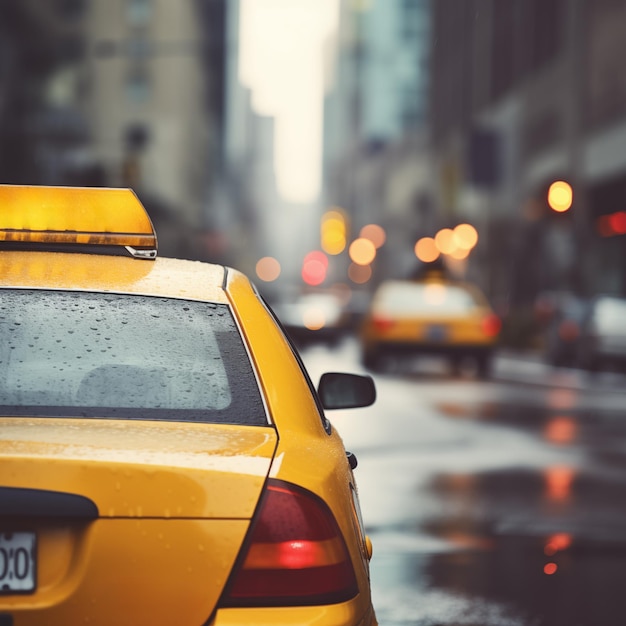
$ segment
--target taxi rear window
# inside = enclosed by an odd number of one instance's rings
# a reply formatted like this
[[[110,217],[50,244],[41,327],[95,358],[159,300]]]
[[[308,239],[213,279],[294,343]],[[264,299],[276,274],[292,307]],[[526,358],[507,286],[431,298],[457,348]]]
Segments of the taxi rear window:
[[[7,289],[0,291],[0,414],[12,416],[60,416],[128,419],[154,419],[254,425],[267,425],[267,418],[254,372],[237,326],[227,305],[147,296],[83,292]]]
[[[381,313],[397,315],[428,314],[446,315],[465,314],[481,304],[478,300],[476,295],[459,286],[447,285],[436,283],[404,283],[399,282],[382,285],[375,297],[375,307],[377,312]]]

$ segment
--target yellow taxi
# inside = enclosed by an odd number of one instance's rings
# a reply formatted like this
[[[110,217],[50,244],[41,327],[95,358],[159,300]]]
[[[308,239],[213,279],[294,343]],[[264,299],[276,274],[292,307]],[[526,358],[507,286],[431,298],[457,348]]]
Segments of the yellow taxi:
[[[376,624],[369,583],[370,540],[364,533],[353,470],[356,465],[324,410],[370,405],[376,397],[371,377],[337,373],[324,374],[315,389],[299,357],[253,285],[244,275],[228,267],[159,257],[151,221],[133,191],[124,189],[0,186],[0,551],[0,624],[15,626],[103,626],[328,624],[370,626]]]
[[[363,364],[371,370],[382,369],[389,360],[404,356],[441,355],[448,359],[456,371],[466,359],[473,359],[478,376],[487,376],[490,371],[494,347],[496,346],[501,326],[500,320],[491,307],[483,293],[472,283],[449,279],[445,274],[439,271],[425,273],[421,278],[414,280],[390,280],[382,282],[374,294],[360,330]]]

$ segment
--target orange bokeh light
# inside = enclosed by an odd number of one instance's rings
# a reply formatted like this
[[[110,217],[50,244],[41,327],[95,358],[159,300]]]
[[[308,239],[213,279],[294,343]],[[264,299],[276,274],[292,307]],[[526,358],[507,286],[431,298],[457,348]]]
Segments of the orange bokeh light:
[[[551,575],[555,574],[559,567],[555,564],[557,563],[549,562],[551,563],[547,563],[544,567],[544,573],[547,575]]]
[[[568,533],[556,533],[548,538],[544,548],[544,553],[548,556],[552,556],[558,552],[565,550],[571,546],[572,540],[572,536]]]
[[[463,223],[456,226],[453,231],[454,241],[457,248],[469,250],[476,246],[478,239],[478,233],[475,227],[467,223]]]
[[[557,444],[565,444],[570,443],[576,438],[577,432],[577,424],[574,419],[564,416],[558,416],[551,420],[546,426],[544,432],[546,439],[552,443]]]
[[[454,231],[448,228],[444,228],[437,232],[435,236],[435,243],[439,251],[444,254],[450,254],[456,250],[457,246],[455,242],[454,235]]]
[[[567,500],[570,496],[575,473],[572,468],[564,466],[554,466],[545,469],[544,476],[546,483],[546,494],[549,500]]]
[[[368,239],[361,237],[352,242],[349,248],[349,255],[351,260],[358,265],[368,265],[376,258],[376,248],[373,242]]]
[[[470,253],[470,249],[456,248],[450,253],[449,252],[449,256],[453,258],[453,259],[460,260],[466,259],[468,257]]]
[[[564,212],[570,209],[573,203],[573,193],[571,185],[564,181],[555,181],[550,186],[548,192],[548,204],[555,212]]]
[[[360,237],[370,240],[378,250],[385,242],[386,240],[386,234],[384,229],[380,226],[376,224],[368,224],[361,229],[360,233]]]
[[[419,260],[426,263],[435,261],[439,257],[440,253],[433,238],[429,237],[424,237],[417,241],[414,248],[415,254]]]
[[[259,279],[265,282],[273,282],[280,276],[281,270],[280,264],[274,257],[263,257],[256,263],[256,273]]]

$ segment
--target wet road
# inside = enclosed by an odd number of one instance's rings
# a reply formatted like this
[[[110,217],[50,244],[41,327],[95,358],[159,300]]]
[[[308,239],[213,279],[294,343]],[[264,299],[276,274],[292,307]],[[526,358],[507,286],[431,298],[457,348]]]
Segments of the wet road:
[[[372,408],[328,414],[359,461],[356,473],[366,525],[375,547],[371,570],[375,606],[381,626],[624,626],[626,620],[626,377],[606,373],[593,377],[577,371],[555,371],[535,361],[504,356],[498,359],[493,380],[476,381],[471,371],[452,379],[439,362],[420,363],[416,369],[377,375],[378,401]],[[325,370],[360,371],[357,346],[349,341],[334,350],[314,346],[302,353],[314,381]]]

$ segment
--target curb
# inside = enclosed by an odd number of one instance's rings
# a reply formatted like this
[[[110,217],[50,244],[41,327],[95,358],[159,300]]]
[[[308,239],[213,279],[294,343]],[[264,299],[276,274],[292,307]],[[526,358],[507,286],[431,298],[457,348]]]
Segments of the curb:
[[[602,372],[595,374],[572,368],[557,368],[545,363],[541,357],[535,354],[518,354],[507,351],[496,354],[492,379],[496,381],[528,384],[552,388],[557,387],[589,392],[626,394],[626,375],[610,372]]]

